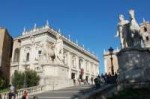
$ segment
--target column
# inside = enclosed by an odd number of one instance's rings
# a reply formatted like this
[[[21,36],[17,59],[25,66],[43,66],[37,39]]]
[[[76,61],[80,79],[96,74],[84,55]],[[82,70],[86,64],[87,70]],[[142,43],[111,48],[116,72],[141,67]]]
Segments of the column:
[[[80,57],[76,56],[76,66],[77,72],[76,79],[78,80],[80,74],[79,63],[79,58]]]
[[[85,59],[83,59],[82,66],[82,67],[84,70],[83,78],[84,80],[86,75],[86,71],[85,68],[86,70],[85,65],[86,65],[85,62],[86,64]]]
[[[68,70],[68,78],[72,79],[71,78],[71,57],[70,52],[67,52],[68,59],[68,63],[67,61],[69,69]]]

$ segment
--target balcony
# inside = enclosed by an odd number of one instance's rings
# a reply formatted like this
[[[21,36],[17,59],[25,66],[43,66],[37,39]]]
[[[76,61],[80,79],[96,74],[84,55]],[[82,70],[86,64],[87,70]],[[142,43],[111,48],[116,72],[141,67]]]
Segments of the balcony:
[[[19,66],[19,62],[11,62],[11,66],[15,67],[18,66]]]

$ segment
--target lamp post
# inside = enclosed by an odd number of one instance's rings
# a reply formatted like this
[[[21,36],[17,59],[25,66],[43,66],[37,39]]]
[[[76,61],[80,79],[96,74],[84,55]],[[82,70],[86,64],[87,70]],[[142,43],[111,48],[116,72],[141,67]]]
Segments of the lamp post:
[[[113,59],[112,54],[113,56],[113,50],[115,50],[111,47],[107,50],[109,50],[109,53],[111,57],[110,56],[111,64],[111,72],[113,76],[114,74],[114,68],[113,63]]]

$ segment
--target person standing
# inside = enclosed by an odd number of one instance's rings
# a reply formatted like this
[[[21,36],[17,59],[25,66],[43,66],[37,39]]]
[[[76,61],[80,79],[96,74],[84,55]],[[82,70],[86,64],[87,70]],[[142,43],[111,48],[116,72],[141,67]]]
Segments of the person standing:
[[[25,89],[23,92],[23,95],[21,99],[30,99],[28,97],[28,93]]]
[[[12,85],[10,85],[9,94],[9,99],[13,99],[11,98],[15,99],[15,87]]]

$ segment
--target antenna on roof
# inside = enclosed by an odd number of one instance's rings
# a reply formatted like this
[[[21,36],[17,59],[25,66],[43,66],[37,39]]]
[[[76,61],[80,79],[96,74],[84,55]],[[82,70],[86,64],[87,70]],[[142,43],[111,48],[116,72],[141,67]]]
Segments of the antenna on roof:
[[[33,30],[34,32],[36,30],[36,26],[37,26],[35,22]]]
[[[48,28],[49,28],[49,22],[50,21],[46,20],[46,24],[45,27]]]
[[[143,23],[146,22],[144,17],[143,19]]]
[[[60,34],[61,31],[59,27],[58,31]]]

